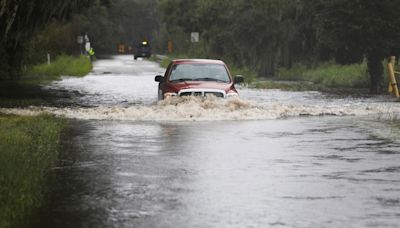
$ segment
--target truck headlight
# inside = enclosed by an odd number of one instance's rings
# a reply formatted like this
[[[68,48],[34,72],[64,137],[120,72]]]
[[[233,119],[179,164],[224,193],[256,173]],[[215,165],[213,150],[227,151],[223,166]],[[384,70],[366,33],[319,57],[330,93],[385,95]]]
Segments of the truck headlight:
[[[173,96],[177,96],[177,93],[169,92],[165,93],[164,94],[164,98],[173,97]]]
[[[238,95],[238,93],[233,91],[229,91],[227,94],[228,99],[230,97],[237,97]]]

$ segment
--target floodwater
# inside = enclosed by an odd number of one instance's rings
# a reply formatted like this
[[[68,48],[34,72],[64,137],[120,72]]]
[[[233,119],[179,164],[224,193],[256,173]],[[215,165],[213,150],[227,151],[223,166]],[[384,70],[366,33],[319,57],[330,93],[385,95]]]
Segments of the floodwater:
[[[318,92],[285,92],[277,90],[257,90],[243,87],[239,88],[240,98],[227,100],[190,98],[157,102],[157,86],[153,78],[164,71],[155,64],[147,61],[133,61],[132,56],[118,56],[111,59],[97,61],[93,73],[83,78],[66,78],[46,88],[57,92],[69,94],[70,99],[60,99],[55,107],[32,107],[24,110],[2,109],[2,112],[33,114],[44,111],[71,118],[71,127],[65,138],[64,149],[57,167],[53,170],[55,178],[50,194],[51,202],[48,209],[43,213],[39,227],[169,227],[173,228],[202,227],[400,227],[400,125],[396,117],[400,112],[400,105],[391,101],[390,97],[356,97],[323,94]]]

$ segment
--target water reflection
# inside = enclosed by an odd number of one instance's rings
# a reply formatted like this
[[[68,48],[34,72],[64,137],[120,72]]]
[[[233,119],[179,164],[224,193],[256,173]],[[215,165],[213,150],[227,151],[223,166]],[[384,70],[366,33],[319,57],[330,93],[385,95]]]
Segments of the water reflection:
[[[369,121],[363,122],[355,118],[332,118],[307,118],[267,121],[179,123],[160,123],[117,121],[76,121],[60,165],[55,171],[58,178],[53,197],[51,215],[44,216],[48,227],[264,227],[273,226],[304,227],[355,227],[378,226],[397,227],[399,219],[399,175],[400,149],[400,142],[392,139],[389,143],[372,129]],[[381,123],[380,130],[388,126]],[[394,153],[381,153],[388,150]]]

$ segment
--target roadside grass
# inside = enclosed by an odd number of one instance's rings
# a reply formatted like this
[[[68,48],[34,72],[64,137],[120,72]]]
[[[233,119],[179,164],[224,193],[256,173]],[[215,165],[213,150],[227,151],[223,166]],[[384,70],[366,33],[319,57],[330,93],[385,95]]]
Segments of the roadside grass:
[[[231,74],[233,77],[237,75],[240,75],[244,77],[244,83],[248,85],[253,83],[258,80],[256,71],[253,70],[247,67],[239,67],[235,65],[228,62],[225,63],[227,64]]]
[[[345,65],[340,65],[330,62],[326,63],[322,63],[317,66],[312,68],[308,68],[304,65],[300,64],[297,64],[290,69],[279,68],[276,80],[303,81],[311,82],[322,87],[331,88],[369,88],[369,80],[367,72],[367,67],[365,62],[359,64]]]
[[[37,209],[45,202],[45,193],[50,170],[55,164],[57,160],[60,142],[61,131],[65,126],[65,120],[56,118],[49,115],[42,115],[34,117],[25,117],[0,114],[0,227],[4,228],[13,227],[26,227]]]
[[[150,61],[157,62],[161,67],[166,68],[167,68],[169,64],[174,58],[170,56],[166,56],[162,58],[156,55],[152,55],[149,59]]]
[[[63,55],[59,55],[49,66],[46,62],[29,68],[24,74],[22,80],[29,83],[38,84],[45,84],[55,80],[60,80],[62,76],[74,76],[81,77],[87,75],[91,71],[92,67],[90,60],[86,56],[82,55],[78,57]]]
[[[41,98],[26,98],[22,99],[12,98],[0,98],[0,107],[7,108],[19,107],[23,107],[43,105],[47,103],[47,101]]]
[[[261,81],[257,81],[251,84],[251,87],[259,89],[278,89],[286,91],[320,91],[325,89],[325,87],[321,85],[315,84],[311,82],[303,81],[284,81],[268,80],[265,80]]]

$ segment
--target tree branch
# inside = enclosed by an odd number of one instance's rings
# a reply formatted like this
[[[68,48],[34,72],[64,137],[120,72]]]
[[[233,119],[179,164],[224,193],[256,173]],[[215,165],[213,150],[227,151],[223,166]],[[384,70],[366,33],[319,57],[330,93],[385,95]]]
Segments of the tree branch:
[[[7,41],[7,37],[8,33],[10,30],[14,22],[17,15],[18,10],[19,8],[19,4],[17,3],[14,7],[14,11],[10,19],[7,24],[5,32],[5,38]]]

